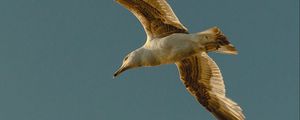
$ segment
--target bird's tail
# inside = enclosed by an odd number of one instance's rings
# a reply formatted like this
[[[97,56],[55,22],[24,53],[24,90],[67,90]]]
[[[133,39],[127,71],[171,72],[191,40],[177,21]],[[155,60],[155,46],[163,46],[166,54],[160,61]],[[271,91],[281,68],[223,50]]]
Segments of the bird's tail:
[[[202,45],[204,45],[206,51],[208,52],[213,51],[218,53],[229,54],[236,55],[238,52],[234,46],[228,41],[227,37],[223,34],[219,28],[215,27],[211,28],[202,32],[197,33],[201,39]]]

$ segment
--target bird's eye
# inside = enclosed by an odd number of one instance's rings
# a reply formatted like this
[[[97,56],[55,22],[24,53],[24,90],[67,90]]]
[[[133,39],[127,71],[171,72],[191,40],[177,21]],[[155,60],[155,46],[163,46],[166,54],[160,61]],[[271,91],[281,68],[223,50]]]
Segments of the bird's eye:
[[[128,57],[127,55],[124,59],[125,62],[128,58]]]

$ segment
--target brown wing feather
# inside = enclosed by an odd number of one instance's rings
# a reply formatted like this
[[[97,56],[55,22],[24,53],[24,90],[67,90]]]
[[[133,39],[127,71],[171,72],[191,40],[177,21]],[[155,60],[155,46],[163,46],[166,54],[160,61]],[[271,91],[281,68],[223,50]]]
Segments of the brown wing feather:
[[[225,96],[225,88],[222,76],[220,71],[217,65],[205,52],[200,55],[193,56],[176,63],[179,70],[180,76],[188,91],[209,111],[217,118],[220,120],[244,120],[245,118],[240,107],[236,103]]]
[[[171,8],[165,0],[116,0],[118,3],[122,5],[134,14],[142,24],[147,35],[150,39],[164,37],[174,33],[188,33],[187,29],[182,25],[174,13]]]

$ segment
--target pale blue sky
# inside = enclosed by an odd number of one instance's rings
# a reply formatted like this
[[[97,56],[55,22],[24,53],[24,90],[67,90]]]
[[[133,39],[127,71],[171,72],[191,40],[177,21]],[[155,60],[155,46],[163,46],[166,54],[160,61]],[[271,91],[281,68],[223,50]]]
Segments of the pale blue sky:
[[[186,91],[184,86],[179,79],[176,65],[165,65],[157,67],[134,69],[126,72],[116,79],[112,79],[113,73],[121,63],[124,56],[129,52],[142,45],[145,41],[145,33],[136,18],[126,10],[112,0],[0,0],[0,120],[134,120],[213,120],[212,116]],[[246,117],[250,120],[299,120],[299,0],[168,0],[183,24],[192,32],[198,32],[214,26],[220,27],[230,40],[238,48],[240,54],[236,56],[231,56],[212,53],[211,55],[222,70],[227,89],[228,96],[240,104],[244,110]]]

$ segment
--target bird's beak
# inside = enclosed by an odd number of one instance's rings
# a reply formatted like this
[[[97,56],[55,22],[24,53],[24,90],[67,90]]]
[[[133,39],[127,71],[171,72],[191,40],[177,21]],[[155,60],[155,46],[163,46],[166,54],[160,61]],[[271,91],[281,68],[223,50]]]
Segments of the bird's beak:
[[[114,78],[121,74],[121,73],[125,71],[130,67],[126,67],[124,64],[114,73],[113,77],[114,75]]]

